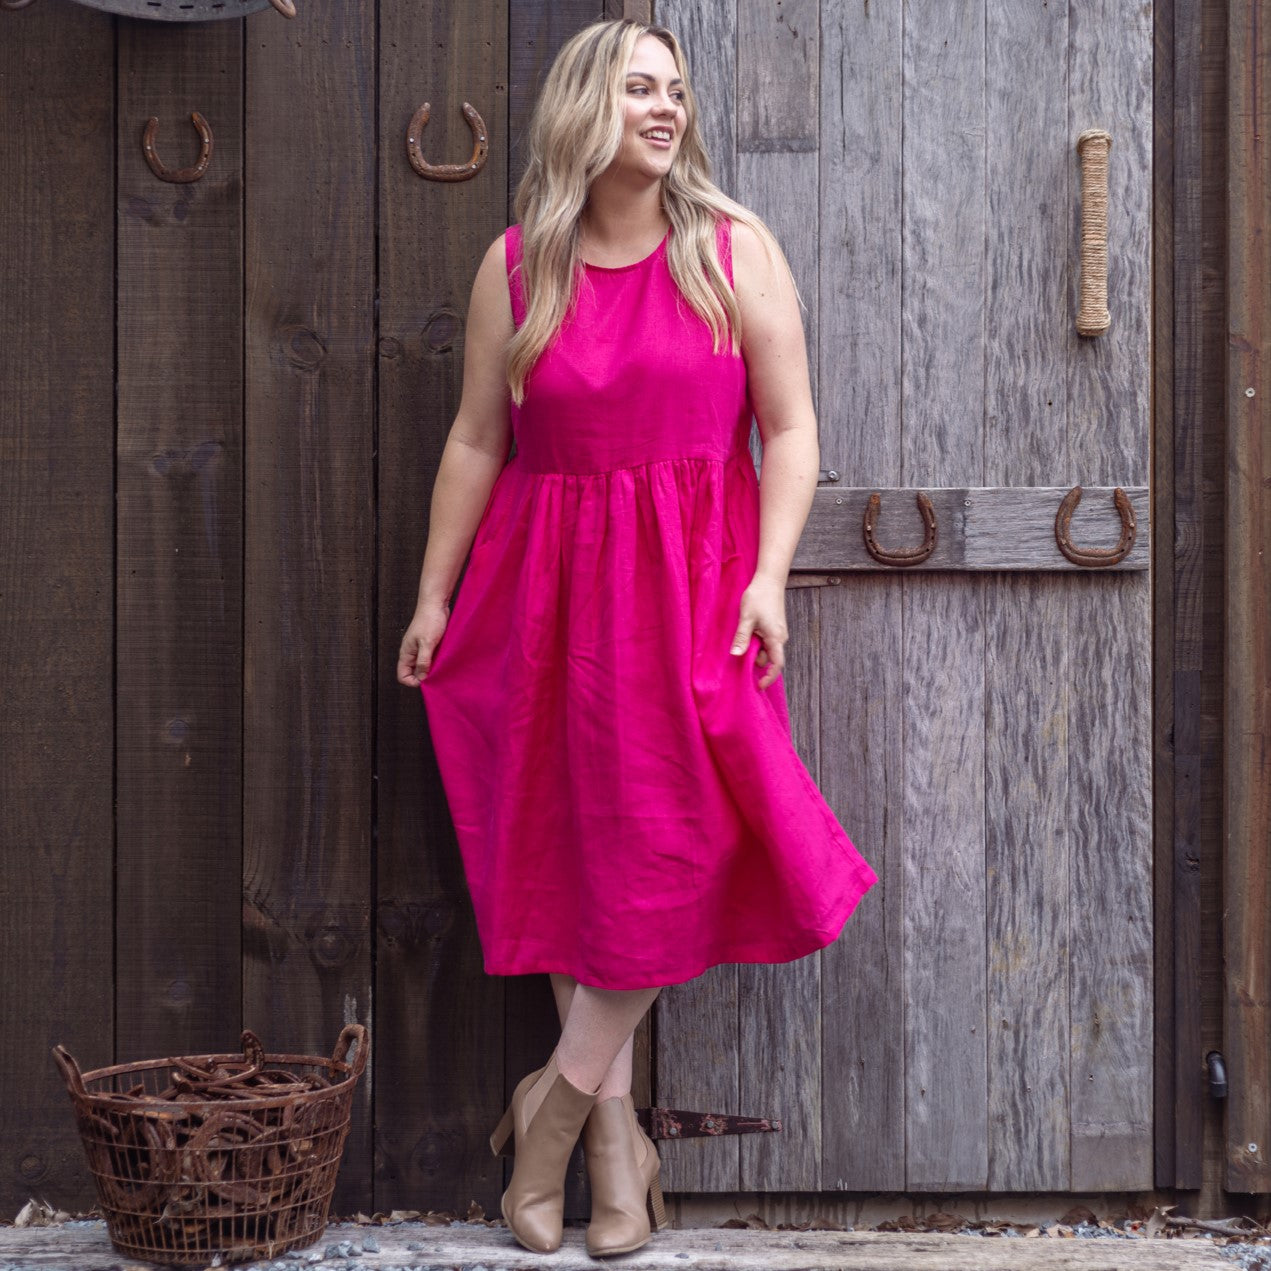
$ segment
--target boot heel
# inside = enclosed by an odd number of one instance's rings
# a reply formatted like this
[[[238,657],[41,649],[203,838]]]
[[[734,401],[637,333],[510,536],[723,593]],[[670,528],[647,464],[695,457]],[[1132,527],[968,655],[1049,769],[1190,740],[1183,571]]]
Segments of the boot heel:
[[[655,1176],[650,1186],[647,1199],[651,1223],[656,1231],[667,1227],[663,1196],[660,1184],[660,1178]]]
[[[500,1122],[491,1136],[489,1141],[492,1152],[496,1156],[507,1154],[504,1150],[513,1130],[513,1107],[509,1106]]]

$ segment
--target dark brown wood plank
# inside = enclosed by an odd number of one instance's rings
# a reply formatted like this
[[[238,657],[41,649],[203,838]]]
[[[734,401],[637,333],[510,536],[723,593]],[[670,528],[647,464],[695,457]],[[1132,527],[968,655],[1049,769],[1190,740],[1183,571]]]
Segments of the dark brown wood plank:
[[[73,1210],[92,1203],[93,1194],[65,1091],[48,1052],[63,1042],[86,1069],[113,1058],[112,952],[113,514],[113,368],[114,44],[112,19],[77,5],[40,5],[0,15],[0,170],[5,177],[0,219],[0,631],[5,655],[0,660],[0,895],[5,899],[0,934],[6,1026],[0,1039],[1,1212],[10,1217],[33,1194]]]
[[[242,390],[242,22],[220,22],[191,27],[139,22],[119,26],[118,180],[117,729],[117,1010],[118,1062],[237,1048],[241,1012]],[[213,133],[213,160],[201,181],[184,185],[161,182],[143,159],[141,137],[148,117],[159,118],[156,152],[172,168],[193,163],[200,151],[190,112],[201,112]]]
[[[460,399],[466,317],[472,280],[488,245],[504,230],[508,173],[507,25],[502,7],[385,0],[381,6],[379,262],[379,629],[377,643],[378,932],[376,982],[379,1045],[375,1058],[377,1100],[376,1206],[466,1210],[472,1199],[497,1215],[505,1162],[492,1156],[486,1141],[505,1106],[504,997],[525,988],[521,981],[485,976],[471,902],[418,691],[405,690],[394,678],[400,637],[415,609],[434,476]],[[489,129],[490,151],[485,167],[471,180],[447,184],[419,178],[407,160],[404,137],[412,114],[425,97],[433,106],[423,153],[436,160],[467,153],[472,142],[458,105],[470,100]],[[556,1022],[550,994],[540,980],[537,1013],[549,1031]]]
[[[601,0],[523,0],[508,6],[507,135],[509,140],[508,173],[508,224],[515,220],[513,205],[516,187],[528,163],[527,137],[529,122],[544,76],[563,43],[581,28],[608,15]]]
[[[318,0],[301,6],[296,20],[254,21],[247,37],[247,227],[244,759],[244,1019],[272,1048],[329,1052],[343,1023],[370,1018],[370,952],[374,571],[374,203],[376,16],[372,7]],[[337,1213],[370,1205],[369,1072],[358,1098],[335,1204]]]
[[[1271,928],[1271,870],[1268,866],[1268,828],[1271,824],[1271,528],[1271,302],[1267,287],[1271,266],[1266,230],[1271,224],[1271,95],[1271,36],[1264,5],[1256,0],[1229,0],[1228,52],[1227,353],[1226,693],[1224,710],[1225,936],[1227,977],[1226,1048],[1231,1088],[1226,1120],[1227,1168],[1224,1186],[1239,1193],[1271,1191]]]

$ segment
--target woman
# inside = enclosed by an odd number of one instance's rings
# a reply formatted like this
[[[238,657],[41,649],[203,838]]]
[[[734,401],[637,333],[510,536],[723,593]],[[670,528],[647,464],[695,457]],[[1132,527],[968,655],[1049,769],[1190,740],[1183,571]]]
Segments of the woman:
[[[529,166],[516,196],[519,222],[489,248],[474,283],[467,330],[462,401],[438,470],[416,612],[400,646],[399,682],[421,689],[469,884],[488,974],[549,973],[563,1032],[547,1065],[523,1077],[490,1144],[497,1154],[514,1137],[515,1167],[501,1207],[523,1246],[548,1253],[561,1243],[564,1170],[581,1134],[594,1203],[585,1243],[594,1256],[637,1249],[664,1220],[655,1146],[639,1128],[631,1098],[633,1031],[663,985],[685,982],[718,962],[786,962],[830,944],[876,877],[836,820],[792,746],[784,693],[785,582],[817,480],[819,456],[797,293],[780,249],[762,222],[711,184],[683,56],[668,30],[624,20],[593,24],[565,44],[548,75],[531,125]],[[753,411],[764,444],[761,484],[747,449]],[[470,545],[472,555],[452,614],[448,602]]]

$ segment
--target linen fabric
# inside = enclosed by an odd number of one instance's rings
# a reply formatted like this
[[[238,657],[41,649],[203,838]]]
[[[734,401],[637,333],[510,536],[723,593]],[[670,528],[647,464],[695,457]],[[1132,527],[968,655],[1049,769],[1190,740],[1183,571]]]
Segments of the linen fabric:
[[[783,678],[760,690],[757,635],[742,656],[729,653],[742,593],[754,575],[759,545],[759,484],[748,448],[752,412],[743,357],[713,350],[711,332],[680,295],[666,261],[668,235],[650,257],[624,268],[585,267],[575,309],[529,373],[523,405],[510,407],[516,451],[493,484],[449,618],[421,692],[473,904],[486,973],[505,975],[558,971],[604,989],[632,989],[681,983],[722,962],[774,963],[798,959],[832,942],[877,876],[840,825],[793,747]],[[505,239],[514,321],[525,320],[519,225]],[[721,260],[731,282],[731,226],[725,219],[717,229]]]

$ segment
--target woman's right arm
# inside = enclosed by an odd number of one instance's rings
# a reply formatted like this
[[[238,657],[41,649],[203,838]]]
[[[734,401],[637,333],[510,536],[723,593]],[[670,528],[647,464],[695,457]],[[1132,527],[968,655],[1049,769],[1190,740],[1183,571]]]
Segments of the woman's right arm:
[[[474,280],[466,330],[461,404],[447,438],[433,488],[429,529],[415,613],[402,638],[396,676],[402,685],[417,688],[426,674],[449,617],[449,600],[487,504],[493,484],[507,460],[511,442],[509,391],[506,379],[506,349],[514,331],[507,279],[504,235],[490,246]]]

